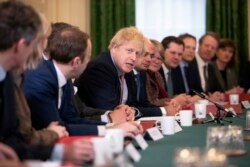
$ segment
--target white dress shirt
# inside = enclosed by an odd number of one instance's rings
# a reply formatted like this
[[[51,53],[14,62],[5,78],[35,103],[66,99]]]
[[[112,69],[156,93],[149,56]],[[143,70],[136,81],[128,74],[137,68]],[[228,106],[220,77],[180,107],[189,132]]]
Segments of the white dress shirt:
[[[67,81],[64,75],[58,67],[56,63],[53,61],[53,62],[56,72],[58,80],[58,109],[60,108],[62,99],[63,93],[62,87],[66,84]]]
[[[201,58],[198,54],[198,52],[195,56],[198,66],[199,74],[201,82],[201,84],[203,91],[206,91],[206,85],[205,78],[203,74],[204,74],[204,68],[205,64],[207,67],[208,63],[201,59]],[[206,72],[207,74],[207,71]]]

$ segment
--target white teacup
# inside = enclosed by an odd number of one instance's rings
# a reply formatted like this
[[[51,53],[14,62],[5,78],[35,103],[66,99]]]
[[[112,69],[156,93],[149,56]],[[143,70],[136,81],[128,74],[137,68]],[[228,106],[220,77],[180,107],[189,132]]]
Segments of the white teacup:
[[[204,103],[196,103],[194,104],[195,116],[196,118],[201,119],[206,118],[206,109],[207,105]]]
[[[207,105],[209,104],[209,101],[205,99],[202,99],[198,100],[198,103],[201,103]]]
[[[235,104],[239,104],[239,95],[237,94],[230,94],[229,96],[229,100],[230,104],[234,105]]]
[[[108,164],[111,159],[112,161],[112,154],[110,150],[110,144],[109,140],[108,140],[104,138],[95,138],[91,139],[91,140],[93,144],[94,152],[95,152],[94,165],[104,165]]]
[[[180,110],[179,113],[178,113],[174,116],[178,116],[179,114],[181,126],[192,126],[192,119],[193,111],[191,110]]]
[[[161,120],[161,126],[162,134],[167,135],[173,135],[175,132],[175,117],[173,116],[164,116],[166,117],[162,117]]]
[[[110,141],[111,151],[114,153],[119,153],[123,151],[124,139],[124,133],[122,129],[108,129],[106,133],[105,138],[109,140]]]

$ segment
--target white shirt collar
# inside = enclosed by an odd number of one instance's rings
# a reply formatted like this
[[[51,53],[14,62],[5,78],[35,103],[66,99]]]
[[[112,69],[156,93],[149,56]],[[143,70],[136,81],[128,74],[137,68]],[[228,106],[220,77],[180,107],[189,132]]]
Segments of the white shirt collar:
[[[168,75],[168,73],[170,70],[163,64],[162,63],[163,72],[164,70],[164,75]]]
[[[136,76],[139,72],[137,70],[133,69],[134,76],[135,74]]]
[[[56,72],[58,80],[58,84],[59,88],[63,87],[66,83],[67,81],[65,77],[54,61],[53,62]]]
[[[3,81],[4,80],[6,76],[6,72],[3,68],[1,64],[0,66],[0,81]]]
[[[195,56],[196,57],[197,63],[199,66],[204,67],[202,66],[209,64],[203,60],[197,52]]]
[[[183,67],[187,67],[188,65],[188,63],[184,61],[181,61],[180,64],[181,69]]]
[[[44,60],[48,60],[49,59],[48,56],[43,53],[42,52],[42,56]]]

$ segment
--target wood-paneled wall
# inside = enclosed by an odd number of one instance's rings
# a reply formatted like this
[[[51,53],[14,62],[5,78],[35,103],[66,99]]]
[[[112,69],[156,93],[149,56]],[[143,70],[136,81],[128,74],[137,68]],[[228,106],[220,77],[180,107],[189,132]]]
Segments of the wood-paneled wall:
[[[66,22],[79,27],[82,30],[87,33],[90,33],[90,16],[89,12],[90,8],[89,6],[90,4],[89,0],[21,0],[23,1],[28,4],[29,4],[35,8],[38,12],[44,13],[47,18],[50,22]]]

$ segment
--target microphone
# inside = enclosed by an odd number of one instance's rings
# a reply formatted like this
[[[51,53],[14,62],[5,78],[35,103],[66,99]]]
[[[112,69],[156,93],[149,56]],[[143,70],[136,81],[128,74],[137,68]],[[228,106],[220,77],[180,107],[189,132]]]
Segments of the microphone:
[[[199,92],[193,89],[191,89],[191,91],[203,99],[206,99],[206,96]]]
[[[234,112],[232,112],[232,111],[217,103],[207,98],[205,94],[204,96],[204,94],[197,91],[198,90],[191,89],[191,91],[203,99],[205,99],[214,104],[217,108],[218,109],[223,111],[227,113],[229,113],[236,117],[241,118]]]

